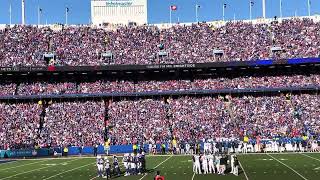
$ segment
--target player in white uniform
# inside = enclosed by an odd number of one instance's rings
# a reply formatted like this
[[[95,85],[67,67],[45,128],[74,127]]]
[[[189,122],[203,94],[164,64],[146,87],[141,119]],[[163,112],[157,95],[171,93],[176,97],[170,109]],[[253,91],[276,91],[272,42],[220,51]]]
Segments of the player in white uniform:
[[[231,168],[231,173],[233,173],[234,175],[235,169],[234,162],[235,158],[234,160],[235,156],[236,155],[231,155],[231,164],[230,162]]]
[[[125,176],[131,175],[130,174],[129,161],[128,163],[129,159],[129,154],[125,154],[122,160],[124,166],[126,170],[124,177]]]
[[[239,162],[237,158],[237,156],[234,156],[233,164],[234,168],[234,170],[233,174],[237,176],[238,176],[239,172],[238,169],[239,171]]]
[[[204,172],[204,174],[208,174],[208,163],[207,156],[204,154],[202,157],[202,168]]]
[[[311,152],[317,152],[318,150],[318,145],[316,140],[313,140],[311,144]]]
[[[215,173],[214,160],[214,156],[211,154],[208,155],[209,164],[208,162],[209,168],[209,172],[211,173]]]
[[[247,153],[248,147],[248,143],[244,142],[243,143],[243,147],[242,151],[245,155]]]
[[[217,174],[221,174],[220,163],[220,158],[222,158],[218,155],[216,156],[215,157],[215,163],[217,171]]]
[[[99,156],[98,154],[96,163],[97,169],[98,177],[102,177],[103,173],[104,160],[102,158],[100,154]]]
[[[195,163],[195,173],[197,174],[201,174],[200,161],[200,156],[198,155],[194,155]]]
[[[148,146],[149,152],[149,154],[152,154],[152,144],[150,142]]]
[[[190,145],[191,144],[187,143],[185,145],[186,150],[186,154],[190,154]]]

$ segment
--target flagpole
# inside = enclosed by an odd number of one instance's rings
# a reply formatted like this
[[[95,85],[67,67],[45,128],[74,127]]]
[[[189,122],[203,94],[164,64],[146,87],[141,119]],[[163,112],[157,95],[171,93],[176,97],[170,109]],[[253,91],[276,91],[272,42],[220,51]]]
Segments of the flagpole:
[[[266,4],[265,0],[262,0],[262,7],[263,17],[265,20],[266,16]]]
[[[20,1],[22,2],[22,7],[21,5],[22,9],[21,7],[22,21],[22,25],[25,25],[25,0]]]
[[[282,0],[279,0],[280,6],[279,4],[280,12],[280,18],[284,17],[282,15]]]
[[[198,6],[197,3],[195,9],[196,7],[196,22],[198,23],[199,22],[198,17]]]
[[[250,20],[252,20],[252,0],[250,0],[249,3],[250,9],[249,7],[250,15]]]
[[[170,26],[172,23],[172,8],[171,10],[172,7],[170,5],[170,18],[169,22],[170,20]]]
[[[307,0],[308,4],[308,16],[311,16],[311,1],[309,0]]]
[[[12,6],[10,1],[9,11],[9,15],[10,27],[12,24]]]
[[[222,14],[223,12],[222,16],[223,14],[223,21],[225,21],[225,4],[223,4],[223,9]]]
[[[65,24],[68,25],[68,10],[69,12],[68,6],[65,10]]]
[[[38,15],[37,13],[38,17],[38,27],[40,24],[40,8],[38,4]]]

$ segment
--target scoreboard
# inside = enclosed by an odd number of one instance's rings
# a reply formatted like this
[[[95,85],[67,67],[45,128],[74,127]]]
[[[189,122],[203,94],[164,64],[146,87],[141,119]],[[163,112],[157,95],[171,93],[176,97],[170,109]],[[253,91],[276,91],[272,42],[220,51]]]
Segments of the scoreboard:
[[[96,25],[98,25],[104,23],[118,24],[122,24],[126,25],[130,22],[134,22],[138,24],[139,25],[147,23],[147,0],[91,0],[91,22]]]

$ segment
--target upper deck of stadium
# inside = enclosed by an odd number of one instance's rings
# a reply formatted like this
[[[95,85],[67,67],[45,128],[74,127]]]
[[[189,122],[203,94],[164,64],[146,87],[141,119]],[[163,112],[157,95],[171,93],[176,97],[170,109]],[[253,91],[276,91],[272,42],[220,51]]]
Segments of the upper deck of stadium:
[[[24,26],[18,25],[0,25],[0,67],[25,66],[46,66],[50,65],[69,66],[103,66],[113,64],[119,65],[157,64],[194,63],[217,62],[250,61],[272,59],[282,59],[319,57],[320,40],[319,36],[320,24],[320,15],[306,17],[294,17],[278,19],[262,19],[239,21],[220,21],[196,23],[174,24],[158,24],[139,26],[103,25],[99,26],[83,25],[48,25],[36,26],[28,25]]]

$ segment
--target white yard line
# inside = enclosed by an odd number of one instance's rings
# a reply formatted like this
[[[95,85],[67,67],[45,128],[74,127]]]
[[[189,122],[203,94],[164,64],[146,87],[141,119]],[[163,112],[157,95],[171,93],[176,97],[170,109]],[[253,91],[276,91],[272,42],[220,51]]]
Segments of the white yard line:
[[[17,160],[12,160],[12,161],[1,163],[0,163],[0,167],[2,165],[5,165],[17,162]],[[0,160],[0,162],[2,161],[7,161],[5,160]]]
[[[243,167],[240,161],[239,160],[239,164],[241,168],[244,173],[246,180],[250,180],[249,179],[244,168]]]
[[[310,158],[316,160],[320,162],[320,159],[315,158],[311,156],[304,154],[300,154],[302,155]]]
[[[44,162],[47,160],[42,160],[44,161],[39,161],[31,163],[20,165],[12,167],[1,169],[0,170],[1,171],[12,169],[25,166],[34,164]]]
[[[172,157],[174,156],[172,155],[170,156],[163,161],[153,168],[154,169],[158,167],[168,160]],[[139,179],[140,180],[142,180],[146,175],[147,177],[147,172],[144,176]]]
[[[97,176],[94,177],[89,180],[93,180],[99,177]]]
[[[196,173],[193,173],[192,180],[194,180],[195,174]]]
[[[294,172],[302,178],[302,179],[307,180],[309,180],[303,176],[295,170],[286,164],[280,161],[269,154],[266,154],[269,156],[273,159],[285,166]]]
[[[35,171],[51,167],[52,166],[47,166],[40,168],[29,171],[25,171],[21,173],[16,174],[11,176],[0,179],[1,180],[7,179],[13,177],[23,174],[24,174]],[[12,167],[10,168],[6,168],[9,169],[20,167],[27,165],[38,163],[44,162],[49,160],[42,160],[44,161],[39,161],[32,163],[27,164],[19,166]],[[71,162],[79,159],[74,159],[66,162]],[[6,169],[2,169],[0,170],[4,170]]]
[[[28,171],[23,171],[25,172],[20,173],[10,176],[0,179],[1,180],[7,179],[10,178],[23,174],[29,173],[35,171],[47,168],[49,167],[43,167],[41,168],[40,168]]]
[[[76,168],[71,169],[57,174],[44,179],[42,180],[47,180],[60,175],[66,173],[79,169],[90,165],[94,164],[96,163],[88,163],[90,164],[86,164],[82,166],[80,166]]]

